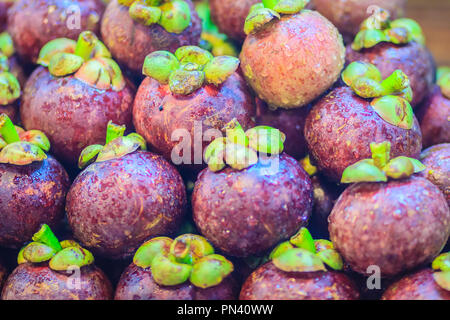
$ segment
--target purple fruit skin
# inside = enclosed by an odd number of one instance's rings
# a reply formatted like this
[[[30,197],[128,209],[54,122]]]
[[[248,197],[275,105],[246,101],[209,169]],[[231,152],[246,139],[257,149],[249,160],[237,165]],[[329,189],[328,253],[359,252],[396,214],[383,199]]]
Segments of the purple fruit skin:
[[[143,269],[133,264],[131,264],[123,273],[117,287],[115,295],[115,300],[236,300],[238,293],[236,284],[231,276],[224,279],[219,285],[206,289],[198,288],[188,282],[175,286],[161,286],[154,281],[150,268]]]
[[[391,157],[393,158],[401,155],[415,158],[419,157],[422,147],[422,137],[418,121],[414,117],[414,123],[412,129],[406,130],[390,124],[382,119],[370,105],[369,101],[358,96],[348,87],[341,87],[333,90],[326,96],[317,102],[308,115],[305,126],[305,135],[312,160],[321,172],[334,182],[340,182],[344,169],[360,160],[371,157],[370,143],[389,141],[391,145]]]
[[[52,76],[45,67],[38,67],[33,73],[28,80],[23,93],[20,113],[24,126],[28,130],[35,129],[43,131],[48,137],[52,146],[52,153],[64,163],[72,167],[76,166],[79,155],[84,148],[93,144],[104,144],[107,124],[110,120],[117,124],[124,124],[128,128],[132,128],[132,107],[134,95],[134,88],[128,83],[122,91],[106,90],[99,90],[71,76],[57,78]]]
[[[426,179],[419,177],[412,177],[407,179],[390,181],[386,183],[356,183],[346,189],[337,201],[329,217],[329,225],[330,239],[352,270],[364,274],[369,266],[379,266],[382,277],[391,277],[420,265],[428,263],[441,252],[450,234],[450,211],[444,196],[438,188]]]
[[[356,61],[362,61],[374,64],[380,71],[384,79],[391,75],[395,70],[400,69],[408,76],[413,94],[413,99],[411,103],[413,108],[417,106],[428,96],[432,89],[435,78],[435,62],[429,50],[424,46],[415,42],[412,42],[406,45],[398,45],[383,42],[369,49],[364,49],[360,51],[355,51],[351,49],[351,45],[348,45],[346,51],[346,64]]]
[[[23,166],[7,164],[0,164],[0,245],[5,247],[18,248],[31,239],[32,235],[39,230],[41,224],[45,223],[55,228],[63,218],[64,212],[65,197],[70,186],[69,178],[63,166],[48,154],[48,158],[42,161]]]
[[[433,88],[430,94],[418,108],[417,117],[420,123],[423,139],[423,147],[425,148],[442,143],[450,143],[450,99],[443,96],[440,88],[436,84]]]
[[[116,159],[93,163],[82,172],[75,180],[68,194],[66,208],[68,219],[75,237],[84,245],[100,255],[113,259],[125,258],[131,256],[142,243],[149,238],[161,235],[168,235],[177,230],[183,218],[186,207],[186,193],[183,181],[176,169],[160,156],[149,152],[138,151]]]
[[[285,239],[293,235],[301,227],[306,225],[312,209],[312,187],[310,178],[295,159],[282,153],[279,157],[279,170],[272,175],[265,174],[266,167],[260,162],[239,172],[229,167],[217,173],[205,169],[200,173],[196,182],[192,199],[193,214],[194,220],[201,233],[212,242],[215,247],[233,256],[243,257],[263,252]],[[275,165],[275,160],[271,160],[265,166]]]
[[[358,300],[359,294],[353,281],[343,273],[331,271],[325,272],[296,272],[288,273],[278,269],[272,262],[268,262],[253,272],[243,285],[240,295],[240,300]]]
[[[432,269],[425,269],[406,276],[393,284],[383,293],[382,300],[450,300],[450,292],[442,288],[434,281]]]
[[[73,271],[68,273],[55,271],[49,268],[47,263],[37,264],[25,263],[18,266],[7,279],[2,292],[1,300],[111,300],[113,295],[111,283],[104,273],[100,269],[95,266],[89,266],[81,268],[80,279],[81,289],[70,289],[67,284],[70,282],[70,276],[73,275]]]
[[[142,75],[142,67],[146,56],[151,53],[158,50],[165,50],[173,52],[181,46],[192,45],[198,45],[202,29],[201,21],[196,12],[194,6],[190,0],[183,0],[189,4],[191,11],[191,23],[184,31],[179,34],[167,32],[162,26],[155,24],[148,26],[143,25],[133,20],[129,14],[129,8],[118,4],[117,0],[111,0],[104,13],[101,25],[101,33],[104,43],[110,50],[117,62],[129,69],[135,74]]]
[[[441,190],[444,195],[449,206],[450,206],[450,144],[448,143],[433,146],[423,151],[421,155],[421,161],[427,168],[423,171],[418,174],[427,179],[434,184]]]

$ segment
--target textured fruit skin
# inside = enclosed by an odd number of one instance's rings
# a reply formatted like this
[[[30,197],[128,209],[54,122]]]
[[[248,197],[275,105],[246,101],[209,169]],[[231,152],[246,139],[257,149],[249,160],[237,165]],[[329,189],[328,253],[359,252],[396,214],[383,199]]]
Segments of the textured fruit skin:
[[[316,103],[307,117],[305,127],[305,136],[312,159],[319,170],[334,182],[339,182],[345,168],[360,160],[371,157],[370,143],[387,141],[391,142],[391,159],[400,155],[418,158],[422,148],[420,127],[416,118],[411,130],[406,130],[390,124],[382,119],[370,105],[370,101],[359,97],[348,87],[341,87],[334,90]]]
[[[380,267],[382,277],[390,277],[425,263],[429,263],[434,257],[438,255],[446,243],[450,233],[450,211],[443,195],[437,187],[427,180],[419,177],[412,177],[407,179],[390,181],[386,183],[362,183],[354,184],[347,188],[337,201],[329,217],[329,231],[331,240],[344,259],[354,271],[364,274],[369,266],[375,265]]]
[[[358,300],[359,294],[353,282],[343,273],[331,271],[325,272],[304,272],[288,273],[278,269],[271,261],[260,267],[249,276],[241,289],[240,300]]]
[[[205,169],[199,174],[192,197],[193,216],[196,224],[202,234],[217,248],[230,255],[241,257],[248,256],[262,252],[293,235],[299,228],[306,225],[312,209],[312,187],[310,179],[307,174],[295,159],[282,153],[279,157],[279,169],[271,175],[267,174],[268,166],[276,167],[276,159],[269,160],[264,164],[260,161],[256,164],[239,172],[229,167],[217,173]]]
[[[242,43],[246,37],[244,30],[244,24],[250,9],[253,5],[260,2],[259,0],[248,0],[232,1],[212,0],[210,1],[211,11],[211,17],[221,32],[236,41]]]
[[[211,85],[206,85],[187,96],[177,95],[172,94],[168,85],[162,85],[154,79],[147,77],[140,86],[136,95],[133,110],[133,121],[137,132],[143,136],[150,145],[153,150],[162,155],[169,161],[173,160],[172,155],[173,148],[181,143],[181,137],[172,140],[172,136],[177,129],[185,129],[190,133],[191,145],[191,154],[187,158],[198,167],[202,168],[202,152],[212,140],[204,141],[206,131],[211,128],[220,130],[235,117],[246,130],[254,125],[252,118],[255,112],[254,101],[243,79],[239,74],[235,73],[228,78],[225,82],[218,87]],[[196,145],[201,143],[201,149],[196,150]],[[185,167],[195,167],[191,165],[185,163]]]
[[[34,233],[38,231],[41,224],[45,223],[55,228],[62,219],[64,215],[64,207],[66,194],[70,186],[70,182],[67,173],[60,163],[55,160],[52,156],[48,155],[48,159],[23,166],[7,164],[0,164],[0,245],[5,247],[18,248],[31,238]]]
[[[450,206],[450,144],[446,143],[433,146],[423,151],[421,155],[421,161],[427,168],[423,171],[418,174],[427,179],[437,186],[438,186],[444,195],[449,206]]]
[[[307,115],[311,108],[308,106],[301,108],[289,110],[283,109],[271,110],[264,101],[256,98],[256,125],[267,125],[278,129],[286,135],[286,140],[284,144],[284,152],[297,159],[299,159],[305,156],[307,152],[307,147],[304,135],[304,128]]]
[[[165,50],[173,52],[181,46],[192,45],[198,45],[202,29],[201,25],[201,21],[197,14],[191,1],[185,0],[189,5],[191,10],[191,23],[183,32],[179,34],[167,32],[164,28],[156,24],[149,26],[145,26],[134,21],[129,15],[129,8],[118,4],[117,0],[112,0],[107,7],[103,16],[101,27],[102,38],[105,44],[110,50],[116,61],[138,75],[142,75],[142,67],[146,56],[154,51],[161,50]]]
[[[398,69],[402,70],[408,77],[410,81],[411,88],[413,92],[413,98],[411,105],[415,107],[422,102],[424,98],[428,96],[432,89],[435,78],[435,63],[431,54],[427,48],[422,45],[415,42],[412,42],[406,45],[397,45],[390,43],[381,43],[369,49],[364,49],[360,51],[355,51],[351,49],[351,45],[347,45],[346,56],[346,63],[350,63],[356,61],[362,61],[374,64],[380,71],[383,77],[386,78]]]
[[[81,151],[90,144],[104,144],[107,124],[111,119],[115,124],[124,124],[130,129],[132,125],[132,106],[134,94],[134,89],[128,82],[123,90],[118,92],[111,89],[107,90],[99,90],[71,76],[59,78],[53,77],[45,67],[38,67],[30,77],[23,92],[22,103],[20,110],[22,122],[26,130],[37,129],[43,131],[51,142],[53,154],[64,163],[72,166],[76,166]]]
[[[303,10],[299,13],[294,15],[285,15],[279,21],[275,21],[259,32],[247,36],[240,55],[242,69],[247,81],[261,99],[273,106],[289,109],[303,106],[309,103],[331,87],[338,78],[344,65],[345,53],[342,38],[335,27],[325,18],[315,11]]]
[[[94,266],[82,267],[80,275],[80,279],[81,289],[74,289],[67,287],[70,282],[70,277],[73,276],[73,271],[68,273],[54,271],[48,267],[48,263],[36,264],[26,263],[18,266],[7,279],[2,292],[2,300],[111,300],[113,293],[111,283],[104,273],[98,268]]]
[[[440,87],[435,84],[430,94],[418,108],[417,116],[420,123],[423,139],[423,147],[426,148],[437,144],[450,142],[450,99],[443,96]]]
[[[96,0],[70,0],[66,1],[56,0],[19,0],[8,10],[8,31],[13,39],[17,51],[24,60],[29,63],[36,63],[41,48],[49,41],[58,38],[64,37],[76,40],[82,31],[89,30],[97,34],[99,33],[101,16],[104,8],[100,1]],[[80,26],[72,27],[71,24],[74,19],[74,13],[73,9],[76,5],[80,10]]]
[[[143,269],[137,266],[132,263],[124,272],[121,277],[117,286],[115,294],[115,300],[236,300],[238,293],[238,289],[235,282],[231,276],[227,277],[217,286],[205,289],[195,287],[189,281],[177,286],[161,286],[154,281],[150,268]]]
[[[383,293],[382,300],[450,300],[450,292],[442,288],[434,281],[432,269],[423,269],[423,270],[413,273],[402,278],[393,284]]]
[[[186,202],[186,193],[183,181],[177,170],[160,156],[149,152],[138,151],[116,159],[93,163],[82,172],[75,180],[68,194],[66,208],[69,223],[76,239],[100,255],[113,259],[129,257],[146,239],[160,235],[167,235],[177,230],[185,212]]]
[[[375,10],[371,11],[369,6],[377,6],[389,11],[392,19],[398,18],[403,16],[406,8],[406,0],[312,0],[315,9],[332,22],[338,29],[345,39],[350,39],[358,33],[360,25],[367,17],[376,12]]]

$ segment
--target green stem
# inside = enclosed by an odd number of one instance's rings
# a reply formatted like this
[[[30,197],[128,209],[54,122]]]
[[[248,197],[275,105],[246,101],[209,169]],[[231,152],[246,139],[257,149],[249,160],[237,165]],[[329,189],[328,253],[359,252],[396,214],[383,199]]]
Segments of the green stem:
[[[8,144],[21,141],[18,133],[14,125],[10,119],[6,114],[1,114],[0,117],[0,133],[3,138],[6,142]]]
[[[98,40],[98,39],[94,33],[90,31],[86,31],[81,33],[78,39],[76,47],[75,52],[76,55],[82,58],[86,61],[89,60]]]
[[[123,136],[126,129],[126,126],[122,125],[117,125],[113,123],[111,121],[108,123],[106,135],[106,140],[105,144],[107,144],[113,140],[119,137],[121,137]]]
[[[44,244],[48,246],[54,250],[55,252],[59,252],[62,248],[60,243],[59,241],[50,228],[47,224],[44,224],[38,232],[33,235],[33,241],[39,242]]]
[[[375,166],[381,169],[385,167],[390,160],[390,152],[391,146],[390,142],[384,141],[386,142],[378,143],[372,143],[371,142],[370,147],[372,154],[372,158],[374,162]]]

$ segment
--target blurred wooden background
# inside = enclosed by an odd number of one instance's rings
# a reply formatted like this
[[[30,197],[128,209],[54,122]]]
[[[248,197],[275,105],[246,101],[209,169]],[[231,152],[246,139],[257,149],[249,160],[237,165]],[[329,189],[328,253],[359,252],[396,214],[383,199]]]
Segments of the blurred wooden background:
[[[420,23],[426,36],[427,45],[433,54],[438,65],[446,65],[450,66],[450,0],[408,0],[408,7],[406,16],[414,19]]]

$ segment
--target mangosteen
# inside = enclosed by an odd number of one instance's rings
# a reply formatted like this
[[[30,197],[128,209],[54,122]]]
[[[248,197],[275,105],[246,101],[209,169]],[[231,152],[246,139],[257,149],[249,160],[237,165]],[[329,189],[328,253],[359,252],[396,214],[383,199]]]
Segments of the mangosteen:
[[[315,9],[332,22],[343,36],[345,40],[351,41],[356,34],[358,33],[361,23],[372,14],[376,12],[382,7],[392,13],[393,18],[399,18],[404,15],[406,7],[406,0],[312,0]]]
[[[7,23],[8,15],[7,13],[9,8],[17,1],[15,0],[2,0],[4,1],[0,1],[0,32],[1,32],[5,31],[7,27]]]
[[[411,109],[411,91],[408,78],[401,70],[396,70],[387,78],[383,81],[379,70],[372,64],[361,62],[354,62],[348,66],[341,76],[347,86],[336,88],[314,105],[306,120],[305,129],[305,135],[312,162],[317,166],[319,171],[332,181],[339,182],[345,168],[360,160],[370,157],[370,143],[388,141],[392,144],[392,155],[418,158],[422,148],[420,126]]]
[[[8,12],[8,31],[13,39],[18,53],[23,60],[28,63],[38,63],[39,51],[45,44],[52,40],[63,37],[76,40],[82,30],[88,30],[98,34],[100,27],[100,20],[105,6],[98,0],[69,0],[65,1],[57,0],[17,0]]]
[[[304,128],[307,116],[311,108],[309,105],[302,108],[288,110],[279,108],[274,110],[269,107],[265,102],[257,98],[256,99],[256,124],[270,126],[278,129],[286,135],[285,149],[284,150],[287,154],[297,159],[300,159],[306,155],[307,149],[306,141],[304,135]]]
[[[26,84],[22,98],[21,113],[21,118],[25,128],[41,130],[47,134],[52,144],[52,150],[55,156],[70,167],[76,167],[77,160],[80,153],[87,146],[93,144],[99,144],[104,142],[104,134],[109,120],[130,126],[132,122],[132,106],[135,90],[133,86],[124,78],[118,65],[112,60],[109,52],[92,32],[87,31],[80,34],[78,42],[65,38],[54,39],[42,48],[38,62],[41,66],[34,71]]]
[[[390,142],[371,143],[372,158],[362,160],[345,169],[341,179],[341,183],[354,183],[345,190],[337,201],[329,217],[329,225],[330,239],[353,271],[365,274],[372,267],[378,267],[381,277],[392,277],[429,262],[438,255],[445,245],[450,235],[450,211],[444,196],[438,188],[426,179],[413,176],[415,172],[423,171],[426,167],[418,160],[402,156],[390,159]]]
[[[236,41],[242,43],[246,37],[244,30],[244,24],[252,6],[260,2],[260,0],[252,0],[230,1],[210,0],[211,12],[211,16],[213,20],[217,25],[220,31]]]
[[[246,257],[264,252],[279,242],[293,235],[300,227],[305,226],[311,213],[313,200],[311,182],[309,176],[295,159],[282,152],[285,137],[279,130],[264,126],[260,126],[244,131],[235,119],[226,126],[227,137],[214,140],[205,151],[205,157],[208,167],[199,174],[192,197],[193,218],[200,232],[218,248],[227,254],[238,257]]]
[[[0,34],[0,79],[2,86],[0,92],[0,114],[6,114],[13,121],[17,121],[18,107],[18,101],[20,97],[21,93],[21,86],[17,78],[13,73],[13,71],[10,66],[10,62],[7,55],[2,52],[8,51],[1,49],[6,49],[3,41],[4,39],[3,34]]]
[[[259,97],[266,102],[273,108],[281,107],[287,109],[305,106],[323,93],[332,86],[339,77],[345,63],[345,50],[341,36],[336,28],[325,18],[316,11],[302,10],[306,1],[298,1],[298,5],[292,6],[290,1],[277,0],[275,1],[264,1],[253,6],[246,20],[244,30],[248,36],[245,41],[240,56],[242,70],[247,81]]]
[[[384,293],[381,300],[450,300],[450,253],[443,253],[434,260],[431,268],[426,268],[405,276],[390,286]]]
[[[167,237],[156,237],[146,242],[137,250],[132,263],[123,273],[117,287],[115,295],[115,300],[236,300],[238,293],[237,286],[232,274],[234,267],[232,263],[224,257],[215,253],[213,247],[204,237],[193,234],[183,234],[173,240]]]
[[[53,233],[48,225],[44,224],[32,237],[33,241],[20,250],[17,260],[18,265],[7,279],[2,292],[1,300],[110,300],[112,296],[112,286],[104,273],[94,265],[94,258],[91,252],[83,248],[77,242],[68,240],[60,242]]]
[[[435,185],[439,187],[443,194],[449,206],[450,206],[450,144],[446,143],[433,146],[423,151],[421,155],[421,162],[426,166],[425,170],[419,173],[419,175],[427,179]]]
[[[278,245],[270,255],[270,262],[263,265],[250,275],[241,289],[240,300],[358,300],[359,294],[353,281],[342,272],[344,265],[342,259],[330,241],[322,239],[314,240],[306,228],[301,228],[296,235]]]
[[[150,237],[170,234],[176,231],[180,225],[186,209],[186,192],[182,178],[175,168],[171,165],[161,156],[146,151],[145,140],[135,132],[123,137],[125,127],[115,125],[110,122],[107,130],[105,146],[93,145],[86,148],[80,156],[79,163],[80,169],[95,161],[77,176],[70,189],[67,197],[66,208],[68,220],[74,235],[81,243],[99,255],[112,259],[126,258],[132,255],[141,243]]]
[[[425,45],[425,40],[421,28],[418,23],[411,19],[404,18],[391,21],[389,11],[381,10],[380,12],[376,12],[362,23],[361,27],[352,44],[347,46],[346,55],[346,63],[350,63],[356,61],[364,61],[375,65],[380,71],[383,77],[387,77],[397,69],[401,70],[408,76],[413,94],[411,105],[415,107],[427,97],[431,90],[435,79],[435,64],[431,54]]]
[[[254,106],[252,97],[243,78],[236,71],[239,65],[239,59],[229,56],[213,57],[210,52],[195,46],[186,46],[178,49],[175,54],[165,51],[157,51],[147,56],[143,69],[144,74],[148,76],[142,83],[136,95],[133,112],[133,120],[137,132],[143,136],[150,145],[152,149],[174,163],[190,169],[203,168],[202,159],[203,151],[211,140],[222,135],[220,130],[235,117],[242,125],[246,129],[253,125]]]
[[[442,67],[438,69],[437,75],[438,81],[431,91],[431,92],[418,109],[417,117],[420,123],[423,139],[423,144],[424,148],[437,144],[450,142],[450,67]]]
[[[201,21],[196,12],[192,0],[171,0],[165,1],[157,0],[148,2],[132,0],[111,0],[107,7],[102,20],[101,31],[103,40],[119,63],[136,74],[141,74],[142,66],[147,55],[155,51],[166,50],[173,53],[178,48],[182,46],[199,44],[202,28]]]
[[[68,176],[62,165],[51,156],[44,153],[50,150],[50,145],[46,135],[37,130],[25,131],[15,126],[6,114],[0,114],[0,149],[0,245],[5,247],[18,248],[31,237],[37,228],[44,222],[54,227],[61,221],[64,215],[64,207],[65,199],[70,183]]]
[[[4,69],[8,68],[9,72],[14,75],[17,79],[21,87],[23,88],[25,84],[27,77],[26,73],[21,63],[19,58],[16,53],[12,38],[7,32],[2,32],[0,35],[0,63]]]

